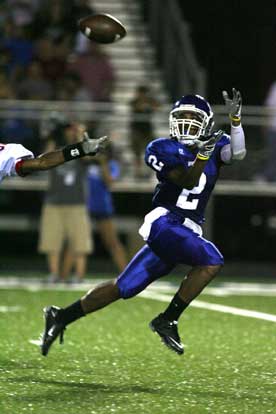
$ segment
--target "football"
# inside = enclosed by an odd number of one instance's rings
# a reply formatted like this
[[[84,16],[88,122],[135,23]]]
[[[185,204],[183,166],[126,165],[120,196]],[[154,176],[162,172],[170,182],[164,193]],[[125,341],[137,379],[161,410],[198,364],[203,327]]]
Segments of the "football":
[[[79,20],[78,24],[79,28],[84,35],[91,40],[100,43],[107,44],[115,42],[125,37],[126,35],[126,29],[120,21],[114,17],[108,14],[93,14],[83,18]]]

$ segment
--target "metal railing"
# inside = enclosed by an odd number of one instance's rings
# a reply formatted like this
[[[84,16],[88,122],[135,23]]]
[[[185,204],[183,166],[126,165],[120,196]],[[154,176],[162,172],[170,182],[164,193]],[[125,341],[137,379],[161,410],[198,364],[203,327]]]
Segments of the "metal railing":
[[[47,131],[47,126],[51,121],[53,114],[61,114],[71,119],[86,123],[93,122],[97,124],[96,134],[109,134],[115,148],[121,156],[122,163],[125,168],[125,176],[129,176],[133,167],[133,155],[130,142],[130,127],[131,115],[129,105],[121,102],[105,103],[83,102],[47,101],[2,100],[0,108],[0,141],[4,139],[1,133],[1,127],[3,123],[16,119],[22,120],[35,129],[35,135],[32,139],[36,146],[35,151],[40,148],[39,143]],[[250,180],[262,168],[262,164],[269,156],[269,150],[266,145],[264,130],[269,125],[276,110],[276,108],[267,108],[259,106],[244,106],[242,120],[245,131],[248,151],[247,162],[238,163],[223,172],[222,178],[230,180]],[[168,121],[171,105],[165,104],[153,115],[154,137],[169,136],[169,125]],[[224,128],[226,132],[230,132],[228,116],[224,105],[212,105],[215,114],[216,128]],[[17,140],[16,135],[6,136],[6,141]],[[21,142],[28,147],[28,143]]]

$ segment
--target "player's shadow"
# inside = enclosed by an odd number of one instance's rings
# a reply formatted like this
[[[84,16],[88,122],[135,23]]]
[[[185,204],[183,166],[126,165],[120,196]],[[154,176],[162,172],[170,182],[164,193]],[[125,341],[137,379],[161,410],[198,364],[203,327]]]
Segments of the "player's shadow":
[[[116,392],[120,393],[124,392],[125,393],[144,393],[157,394],[161,391],[154,388],[141,386],[136,384],[118,385],[119,386],[113,385],[107,385],[100,383],[95,383],[91,382],[91,383],[86,382],[76,383],[63,381],[49,380],[42,379],[37,381],[38,382],[44,384],[59,386],[62,386],[70,388],[78,388],[83,390],[85,389],[90,391],[95,390],[110,393],[116,393]]]
[[[153,387],[148,387],[141,385],[134,384],[118,385],[111,385],[91,382],[76,382],[62,381],[51,379],[42,379],[26,376],[10,379],[9,382],[18,383],[29,383],[33,385],[37,383],[45,386],[45,391],[34,395],[30,390],[25,393],[20,393],[20,395],[12,395],[13,401],[17,399],[27,403],[29,402],[41,404],[56,403],[56,392],[52,392],[58,389],[59,399],[65,402],[74,400],[75,404],[81,403],[85,398],[90,399],[93,394],[97,399],[100,395],[125,394],[140,394],[163,395],[167,390],[167,383],[155,383]],[[237,392],[193,390],[182,389],[184,390],[174,390],[174,394],[176,394],[180,397],[184,395],[188,398],[196,398],[203,397],[208,399],[213,398],[226,398],[230,401],[243,400],[247,400],[258,403],[261,401],[260,397],[252,392],[247,392],[243,395],[237,396]],[[276,396],[267,394],[264,398],[265,402],[275,404],[276,400]],[[50,389],[52,385],[54,388]]]
[[[58,387],[59,391],[59,395],[62,395],[62,398],[66,399],[67,394],[69,399],[72,398],[73,393],[77,396],[87,393],[91,396],[91,391],[96,391],[97,394],[102,393],[110,394],[117,393],[134,394],[132,393],[154,394],[158,394],[162,393],[162,391],[153,387],[149,387],[141,386],[136,384],[116,385],[106,385],[101,383],[87,382],[74,382],[64,381],[49,379],[50,380],[23,376],[25,377],[20,377],[14,378],[9,382],[18,383],[36,383],[51,386]],[[37,400],[44,398],[50,400],[52,396],[55,401],[56,397],[52,392],[48,392],[42,395],[37,395]],[[26,400],[30,397],[21,395],[20,398]],[[34,395],[32,398],[36,398]]]

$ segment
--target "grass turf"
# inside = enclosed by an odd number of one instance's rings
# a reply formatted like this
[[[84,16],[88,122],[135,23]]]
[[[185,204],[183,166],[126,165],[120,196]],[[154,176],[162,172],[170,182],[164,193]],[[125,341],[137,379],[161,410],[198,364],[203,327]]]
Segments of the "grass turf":
[[[80,412],[91,414],[129,413],[174,414],[232,413],[253,414],[276,413],[276,339],[274,323],[194,308],[187,309],[179,324],[179,330],[186,348],[185,356],[178,356],[163,346],[159,340],[147,327],[149,321],[167,305],[151,299],[135,298],[128,301],[120,301],[69,326],[65,334],[65,345],[54,344],[47,358],[41,356],[37,347],[30,343],[29,339],[36,339],[43,328],[42,309],[46,304],[66,305],[77,299],[82,292],[58,291],[46,291],[33,292],[22,290],[0,290],[0,304],[10,306],[22,306],[21,312],[0,313],[0,414],[26,413],[45,414],[68,414]],[[266,312],[275,313],[275,298],[246,297],[236,296],[215,298],[201,295],[202,300]]]

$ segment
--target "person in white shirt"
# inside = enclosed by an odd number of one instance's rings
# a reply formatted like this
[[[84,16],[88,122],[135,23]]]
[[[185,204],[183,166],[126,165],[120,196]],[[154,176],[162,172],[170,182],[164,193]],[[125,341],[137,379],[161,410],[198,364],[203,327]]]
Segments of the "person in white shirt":
[[[92,156],[105,149],[108,143],[108,139],[106,136],[95,139],[91,139],[86,132],[83,135],[83,140],[74,144],[68,145],[60,149],[42,154],[37,157],[35,157],[33,153],[20,144],[8,143],[10,144],[0,144],[0,182],[6,177],[13,176],[19,176],[23,177],[37,171],[44,171],[58,166],[68,161],[87,156]]]

